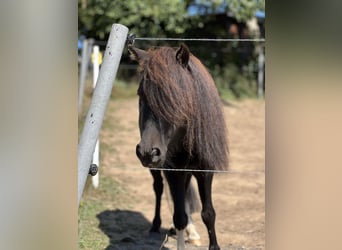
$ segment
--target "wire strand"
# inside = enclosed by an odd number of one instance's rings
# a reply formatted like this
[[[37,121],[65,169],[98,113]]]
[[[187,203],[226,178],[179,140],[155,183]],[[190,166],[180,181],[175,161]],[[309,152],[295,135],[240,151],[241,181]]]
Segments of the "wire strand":
[[[244,39],[240,39],[228,38],[224,39],[218,38],[220,39],[208,38],[164,38],[146,37],[136,37],[135,40],[141,40],[150,41],[154,40],[159,41],[197,41],[216,42],[232,42],[236,41],[243,42],[251,41],[258,42],[265,42],[265,40],[264,38],[256,39],[250,39],[248,38]]]
[[[148,41],[195,41],[214,42],[263,42],[267,41],[263,38],[257,39],[248,39],[250,38],[244,39],[225,38],[227,39],[220,38],[218,39],[210,38],[167,38],[147,37],[137,37],[133,39],[135,40]],[[105,41],[101,41],[97,40],[93,42],[98,45],[102,45],[104,46],[108,43]]]
[[[218,173],[222,173],[239,174],[265,174],[265,172],[263,171],[250,171],[246,172],[227,170],[211,170],[193,169],[182,169],[158,168],[148,168],[151,170],[155,170],[170,171],[187,172],[205,172]]]

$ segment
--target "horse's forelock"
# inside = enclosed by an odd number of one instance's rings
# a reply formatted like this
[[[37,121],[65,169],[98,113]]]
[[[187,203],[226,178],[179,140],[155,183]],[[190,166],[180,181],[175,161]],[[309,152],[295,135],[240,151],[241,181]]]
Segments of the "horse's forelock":
[[[192,107],[193,101],[193,93],[190,74],[185,71],[187,70],[181,67],[177,61],[175,52],[172,48],[162,47],[161,49],[149,51],[150,55],[149,59],[144,64],[142,67],[143,86],[143,90],[153,111],[162,117],[167,121],[176,125],[185,125],[194,112]]]

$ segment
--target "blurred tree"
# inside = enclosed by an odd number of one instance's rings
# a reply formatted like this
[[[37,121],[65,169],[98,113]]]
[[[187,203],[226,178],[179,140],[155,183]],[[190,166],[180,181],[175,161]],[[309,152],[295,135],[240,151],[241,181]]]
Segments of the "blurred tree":
[[[120,23],[127,26],[132,33],[140,34],[138,36],[176,36],[183,33],[188,29],[199,24],[203,26],[208,22],[212,22],[215,13],[219,10],[229,14],[241,22],[245,22],[255,15],[256,10],[265,10],[265,0],[143,0],[139,1],[133,0],[78,0],[78,17],[79,33],[87,36],[102,40],[107,38],[113,23]],[[190,6],[200,6],[201,12],[200,16],[193,15],[190,19],[187,9]]]
[[[97,39],[103,40],[107,38],[113,23],[119,23],[128,27],[131,33],[139,34],[139,36],[156,36],[161,37],[170,35],[183,33],[188,27],[185,1],[176,0],[147,0],[143,1],[129,0],[79,0],[78,5],[79,13],[78,17],[79,33]]]
[[[255,16],[256,10],[265,11],[265,0],[138,0],[78,0],[79,13],[78,17],[79,33],[97,40],[107,40],[112,24],[119,23],[128,27],[130,33],[134,33],[139,37],[159,37],[210,38],[249,38],[246,22]],[[216,81],[224,91],[228,89],[234,97],[251,96],[254,91],[256,56],[254,49],[255,43],[249,42],[236,42],[232,43],[222,42],[209,44],[205,42],[200,43],[187,41],[187,44],[191,49],[211,71]],[[179,42],[153,41],[139,41],[139,45],[143,48],[159,45],[179,46]],[[131,73],[127,73],[120,75],[126,79]],[[128,60],[127,55],[122,61]]]
[[[230,14],[230,16],[234,16],[238,21],[243,22],[247,21],[252,18],[257,10],[264,11],[265,9],[265,0],[185,0],[186,4],[186,7],[195,6],[199,7],[199,11],[202,15],[205,14],[221,13],[224,12]]]
[[[265,9],[265,0],[228,0],[227,3],[228,1],[229,12],[239,21],[243,21],[243,22],[247,21],[253,17],[255,16],[255,12],[258,10],[264,11]]]

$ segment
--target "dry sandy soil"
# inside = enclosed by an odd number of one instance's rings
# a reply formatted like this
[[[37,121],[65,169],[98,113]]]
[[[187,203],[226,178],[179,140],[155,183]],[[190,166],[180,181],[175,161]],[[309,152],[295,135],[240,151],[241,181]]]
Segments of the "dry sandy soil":
[[[230,167],[231,173],[222,173],[214,175],[213,192],[213,201],[216,212],[216,229],[218,241],[222,249],[232,250],[241,249],[265,249],[265,132],[265,104],[263,100],[246,100],[236,103],[232,106],[224,106],[224,111],[229,132],[230,158]],[[154,214],[154,194],[152,188],[152,178],[148,170],[141,166],[135,155],[135,146],[139,142],[138,119],[138,98],[123,100],[112,100],[107,108],[106,117],[101,134],[101,147],[108,147],[101,155],[101,173],[113,178],[127,189],[129,200],[118,207],[111,210],[104,211],[98,215],[101,230],[110,238],[110,245],[105,249],[175,249],[175,239],[169,237],[168,241],[161,248],[165,233],[172,223],[172,213],[170,207],[170,197],[165,191],[162,200],[162,234],[154,239],[148,238],[148,230]],[[194,222],[201,237],[201,247],[195,247],[188,244],[186,249],[208,249],[208,243],[207,232],[199,213],[193,215]],[[106,126],[111,128],[106,130]]]

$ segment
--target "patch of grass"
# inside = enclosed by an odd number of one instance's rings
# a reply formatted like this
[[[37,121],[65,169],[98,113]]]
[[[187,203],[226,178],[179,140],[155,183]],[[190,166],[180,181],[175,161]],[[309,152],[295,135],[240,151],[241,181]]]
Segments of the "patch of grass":
[[[119,99],[132,98],[137,96],[137,91],[138,87],[137,83],[126,83],[125,81],[118,79],[116,79],[112,90],[112,94],[111,97],[117,99]]]
[[[109,239],[99,228],[99,222],[97,215],[105,210],[114,208],[126,203],[131,199],[127,198],[127,193],[118,182],[104,175],[100,175],[100,184],[97,190],[92,187],[90,178],[88,178],[82,199],[80,203],[78,215],[79,233],[79,249],[89,250],[100,249],[105,249],[109,244]]]
[[[219,88],[218,91],[221,98],[222,99],[226,101],[230,101],[232,100],[236,101],[237,99],[232,92],[232,91],[226,88]]]

